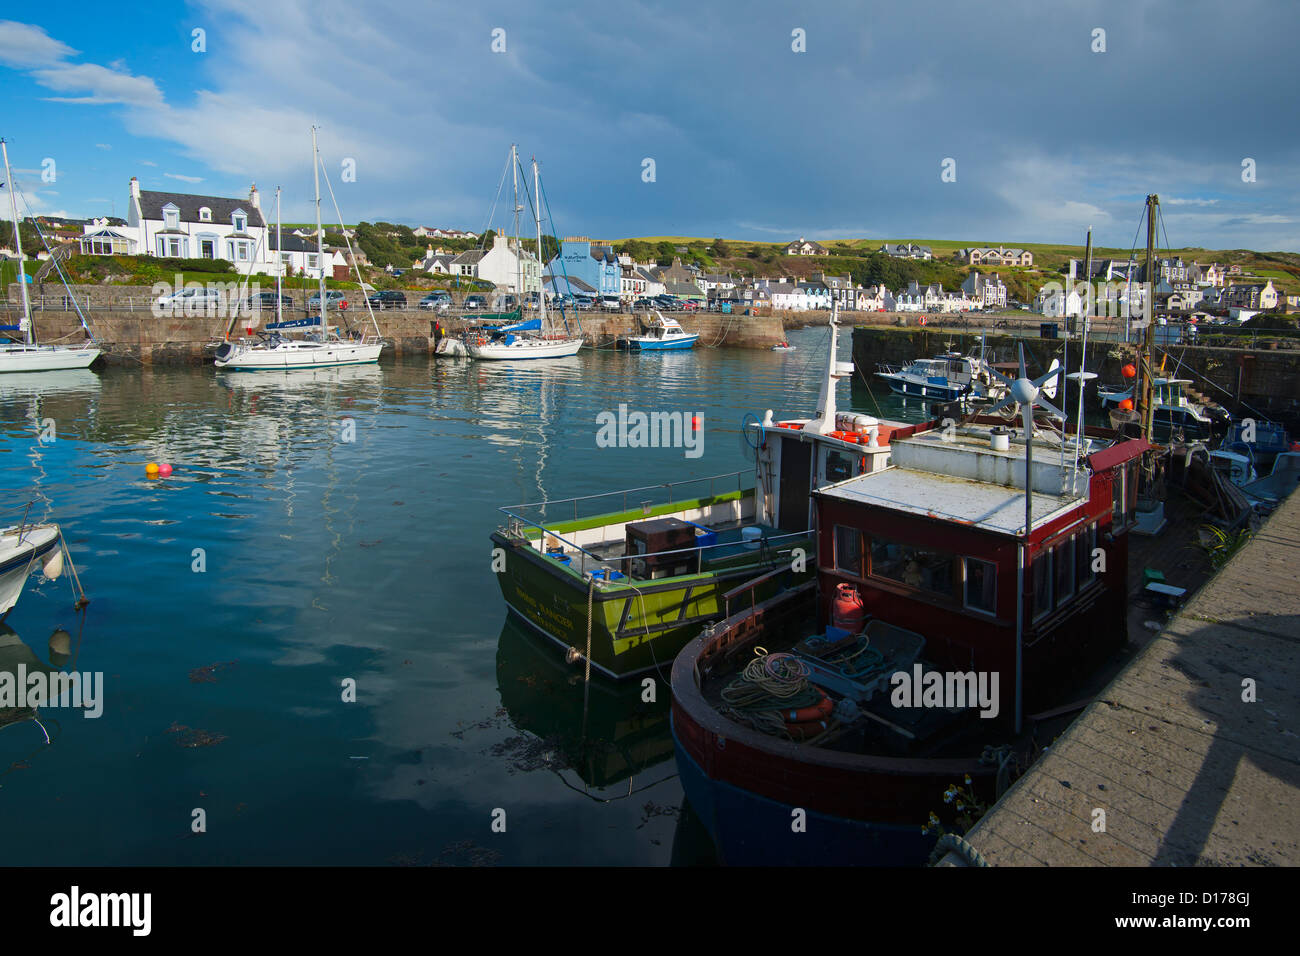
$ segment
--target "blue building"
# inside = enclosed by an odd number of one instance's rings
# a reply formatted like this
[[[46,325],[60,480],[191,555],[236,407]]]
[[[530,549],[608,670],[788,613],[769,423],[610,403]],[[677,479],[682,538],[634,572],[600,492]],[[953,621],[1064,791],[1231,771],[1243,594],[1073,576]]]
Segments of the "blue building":
[[[559,255],[548,264],[547,271],[554,276],[566,276],[580,280],[596,290],[598,295],[620,296],[621,290],[621,271],[616,254],[610,246],[594,244],[586,237],[569,237],[561,242]]]

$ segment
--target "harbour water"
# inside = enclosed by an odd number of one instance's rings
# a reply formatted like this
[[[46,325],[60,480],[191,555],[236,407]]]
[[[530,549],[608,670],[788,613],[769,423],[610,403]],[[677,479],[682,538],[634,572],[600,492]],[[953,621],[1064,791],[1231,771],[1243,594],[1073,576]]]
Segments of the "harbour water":
[[[597,682],[584,694],[580,672],[507,617],[491,568],[490,541],[498,506],[731,472],[748,466],[738,431],[745,412],[809,415],[815,404],[827,329],[792,331],[793,353],[720,349],[644,355],[588,350],[570,359],[522,364],[403,360],[374,367],[297,373],[217,373],[210,367],[119,369],[0,378],[0,483],[7,512],[35,498],[34,515],[61,523],[91,604],[80,618],[68,582],[34,579],[5,624],[44,662],[56,627],[71,633],[77,671],[104,674],[103,716],[43,707],[40,722],[0,720],[0,862],[12,865],[215,864],[664,864],[709,858],[683,814],[667,719],[668,683],[647,703],[640,690]],[[705,433],[702,455],[688,459],[681,448],[598,448],[596,418],[624,402],[632,409],[698,414]],[[918,421],[922,406],[844,383],[841,408]],[[147,479],[149,461],[171,463],[170,477]],[[504,810],[505,833],[492,829],[497,810]]]

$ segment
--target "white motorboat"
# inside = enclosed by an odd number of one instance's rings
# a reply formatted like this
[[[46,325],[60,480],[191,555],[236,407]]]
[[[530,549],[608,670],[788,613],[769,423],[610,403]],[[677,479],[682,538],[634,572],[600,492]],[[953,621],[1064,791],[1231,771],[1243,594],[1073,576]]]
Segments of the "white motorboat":
[[[488,360],[519,360],[557,358],[575,355],[583,347],[582,337],[564,337],[552,338],[517,335],[504,330],[490,333],[479,333],[466,339],[465,347],[472,358]]]
[[[277,272],[276,322],[268,324],[253,337],[223,342],[216,349],[214,365],[219,369],[235,371],[282,371],[296,369],[371,364],[378,362],[383,346],[383,340],[368,299],[366,303],[374,333],[370,335],[353,330],[343,334],[328,325],[325,319],[328,299],[325,286],[325,273],[321,269],[320,281],[321,315],[284,321],[280,294],[280,277]],[[313,126],[312,140],[319,262],[325,262],[319,186],[320,160]],[[277,236],[280,230],[279,192],[277,188]],[[304,329],[300,338],[292,334]],[[277,240],[277,249],[283,247]]]
[[[700,334],[686,332],[677,320],[666,317],[660,312],[655,310],[656,319],[649,324],[649,329],[646,334],[626,337],[620,343],[630,351],[653,351],[686,350],[692,348],[698,339]]]
[[[41,345],[36,340],[25,273],[23,269],[24,256],[21,239],[17,203],[5,142],[0,138],[0,150],[3,154],[6,182],[8,186],[18,267],[22,313],[18,323],[0,324],[0,333],[19,333],[20,341],[10,337],[0,337],[0,373],[44,372],[58,370],[87,368],[101,355],[100,349],[88,343],[73,345]]]
[[[59,528],[56,524],[30,525],[25,523],[16,526],[0,529],[0,619],[12,609],[24,589],[28,576],[33,570],[40,569],[48,578],[57,578],[62,574],[63,558]]]

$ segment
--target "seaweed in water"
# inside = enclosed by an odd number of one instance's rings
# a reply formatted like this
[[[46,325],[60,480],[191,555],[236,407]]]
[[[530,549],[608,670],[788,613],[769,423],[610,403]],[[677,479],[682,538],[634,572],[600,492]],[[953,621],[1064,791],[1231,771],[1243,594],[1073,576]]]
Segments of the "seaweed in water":
[[[192,728],[174,722],[165,733],[177,735],[176,741],[179,746],[193,748],[212,746],[227,739],[226,735]]]
[[[217,672],[236,665],[238,661],[231,661],[222,663],[214,663],[202,667],[196,668],[189,673],[189,680],[193,683],[206,682],[211,683],[217,681]]]

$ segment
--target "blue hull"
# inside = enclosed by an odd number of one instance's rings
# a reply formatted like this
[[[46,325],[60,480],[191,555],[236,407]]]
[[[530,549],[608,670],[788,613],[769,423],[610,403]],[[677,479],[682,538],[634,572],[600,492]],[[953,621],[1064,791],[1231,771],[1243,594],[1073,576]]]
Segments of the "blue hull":
[[[954,401],[963,397],[966,393],[962,387],[944,386],[929,384],[923,385],[915,383],[886,378],[892,391],[905,397],[921,398],[945,401]]]
[[[699,336],[692,336],[688,338],[662,343],[651,343],[628,340],[628,349],[632,351],[660,351],[687,350],[691,349],[697,340]]]
[[[807,812],[805,832],[792,832],[794,807],[770,800],[730,784],[709,779],[679,743],[674,719],[673,730],[676,760],[681,784],[692,809],[708,832],[722,864],[732,866],[924,866],[936,838],[922,834],[919,826],[875,824]]]

